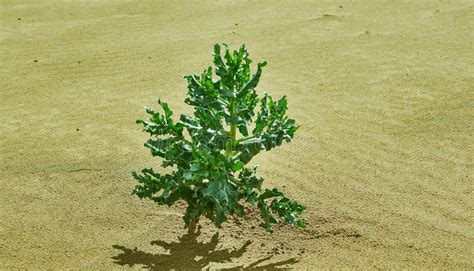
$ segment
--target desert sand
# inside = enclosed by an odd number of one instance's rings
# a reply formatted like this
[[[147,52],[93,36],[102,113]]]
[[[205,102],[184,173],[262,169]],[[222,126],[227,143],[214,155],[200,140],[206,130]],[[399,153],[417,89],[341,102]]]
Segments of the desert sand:
[[[373,269],[403,268],[416,269],[473,269],[473,154],[474,84],[473,51],[474,1],[195,1],[17,1],[1,0],[0,11],[0,269],[79,269],[83,270],[138,269],[258,269],[293,268],[297,270],[328,268]],[[258,226],[259,220],[251,216],[246,221],[230,220],[219,229],[202,220],[200,235],[187,234],[182,219],[183,206],[163,207],[130,195],[135,182],[129,172],[147,167],[159,168],[159,160],[153,159],[143,144],[147,138],[135,120],[146,116],[142,106],[155,106],[158,98],[169,103],[176,113],[190,113],[191,109],[183,103],[187,91],[184,75],[200,72],[211,64],[212,45],[218,42],[227,42],[233,49],[245,42],[254,61],[268,61],[258,90],[277,97],[288,95],[290,116],[302,125],[294,140],[274,151],[260,154],[252,163],[258,165],[266,187],[277,187],[309,207],[302,217],[309,226],[305,231],[282,225],[271,236]]]

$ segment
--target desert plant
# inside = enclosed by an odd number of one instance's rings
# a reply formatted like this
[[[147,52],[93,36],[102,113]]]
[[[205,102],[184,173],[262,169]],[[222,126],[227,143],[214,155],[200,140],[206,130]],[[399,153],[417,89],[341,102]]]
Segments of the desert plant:
[[[158,104],[162,107],[164,114],[157,112],[150,108],[146,108],[146,112],[150,115],[148,120],[136,120],[152,138],[145,143],[153,156],[162,157],[162,168],[171,168],[170,173],[162,174],[156,172],[151,168],[142,169],[141,174],[133,172],[133,176],[140,183],[134,187],[133,193],[141,198],[148,198],[159,204],[173,205],[178,199],[188,203],[184,219],[186,225],[196,221],[203,215],[212,221],[217,226],[227,220],[228,215],[245,216],[246,210],[244,204],[256,205],[261,212],[262,226],[271,233],[271,223],[285,222],[304,228],[305,224],[298,217],[306,207],[290,199],[276,189],[262,189],[263,178],[256,176],[256,167],[246,166],[253,157],[263,150],[270,150],[292,139],[298,128],[294,120],[286,117],[287,101],[285,96],[276,101],[266,93],[259,99],[255,90],[266,62],[258,63],[256,74],[251,75],[250,67],[252,62],[244,44],[233,52],[223,43],[225,51],[222,59],[221,45],[215,44],[213,58],[217,80],[213,78],[213,71],[211,66],[200,75],[195,74],[184,77],[188,84],[188,97],[184,102],[194,107],[194,116],[182,114],[177,122],[173,118],[173,113],[168,104],[159,100]]]

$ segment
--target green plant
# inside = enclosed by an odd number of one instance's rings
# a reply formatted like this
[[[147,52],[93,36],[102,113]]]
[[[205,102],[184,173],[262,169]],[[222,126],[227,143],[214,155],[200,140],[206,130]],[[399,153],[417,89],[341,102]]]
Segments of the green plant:
[[[132,173],[139,183],[132,192],[141,198],[148,198],[159,204],[173,205],[178,199],[187,202],[187,208],[183,219],[187,225],[198,220],[202,214],[218,226],[226,220],[228,215],[245,216],[244,203],[259,207],[262,221],[262,226],[271,233],[271,224],[285,221],[303,228],[306,226],[298,217],[306,207],[290,199],[275,188],[262,190],[263,178],[256,176],[256,167],[246,167],[250,160],[262,150],[270,150],[292,139],[298,128],[294,120],[286,117],[287,105],[286,97],[276,100],[267,94],[259,99],[255,89],[267,62],[258,63],[256,74],[251,75],[250,66],[252,62],[248,55],[245,45],[232,52],[224,43],[225,54],[222,59],[220,44],[216,44],[214,48],[213,61],[215,65],[215,73],[220,79],[213,79],[213,72],[211,66],[200,75],[184,76],[188,84],[188,97],[184,102],[194,107],[194,116],[181,115],[177,123],[173,118],[173,113],[168,104],[159,100],[158,104],[163,108],[163,114],[146,107],[146,112],[150,115],[149,119],[137,121],[151,137],[144,145],[151,150],[151,154],[162,158],[162,167],[171,168],[170,173],[164,174],[157,173],[151,168],[143,169],[140,174]]]

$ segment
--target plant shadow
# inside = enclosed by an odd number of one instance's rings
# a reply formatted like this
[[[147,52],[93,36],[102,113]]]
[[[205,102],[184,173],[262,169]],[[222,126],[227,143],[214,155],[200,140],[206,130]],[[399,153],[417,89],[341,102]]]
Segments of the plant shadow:
[[[198,242],[197,238],[200,234],[200,228],[197,229],[190,227],[187,233],[180,237],[178,242],[172,242],[168,243],[160,240],[152,241],[150,245],[157,245],[166,251],[166,253],[152,253],[141,251],[136,248],[132,249],[119,245],[113,245],[114,248],[122,251],[116,256],[112,257],[115,263],[122,266],[129,266],[140,265],[144,268],[151,270],[210,270],[210,263],[228,263],[243,256],[251,242],[250,240],[237,249],[216,249],[219,241],[219,233],[215,234],[208,243]],[[290,265],[299,262],[294,258],[278,262],[263,264],[274,256],[268,256],[247,265],[241,265],[228,268],[219,268],[219,270],[268,270],[284,268],[288,269]]]

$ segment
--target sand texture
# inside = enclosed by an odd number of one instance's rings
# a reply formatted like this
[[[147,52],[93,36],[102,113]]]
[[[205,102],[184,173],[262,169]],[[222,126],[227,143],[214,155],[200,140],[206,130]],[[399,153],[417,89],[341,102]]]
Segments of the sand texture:
[[[473,222],[474,42],[474,1],[207,1],[38,1],[18,1],[0,0],[0,269],[79,269],[83,270],[138,269],[265,269],[288,268],[313,270],[322,268],[383,269],[390,268],[472,270],[474,235]],[[192,109],[183,103],[187,90],[184,75],[199,72],[211,64],[212,45],[224,41],[234,48],[245,42],[254,62],[267,60],[258,93],[268,92],[275,97],[289,96],[289,115],[302,125],[293,142],[270,152],[261,153],[252,163],[258,165],[266,187],[276,187],[309,207],[303,218],[309,225],[305,231],[286,226],[276,227],[274,235],[267,235],[252,216],[246,221],[232,219],[219,230],[204,220],[199,234],[186,233],[182,219],[183,206],[163,207],[130,195],[135,180],[130,176],[130,171],[160,165],[143,146],[147,137],[135,123],[136,119],[145,117],[143,105],[156,107],[157,98],[167,101],[176,113],[190,113]]]

